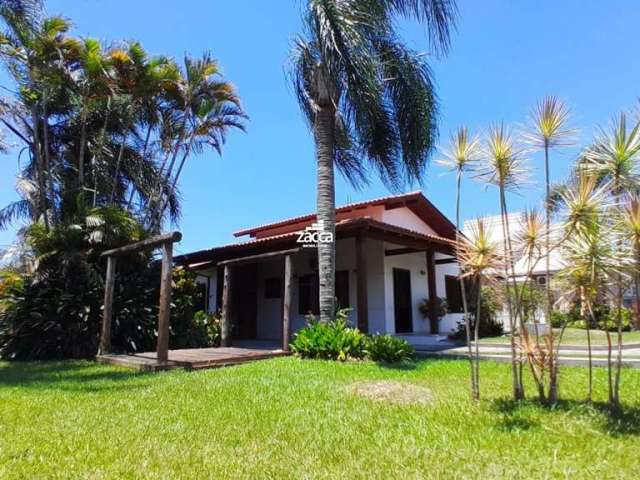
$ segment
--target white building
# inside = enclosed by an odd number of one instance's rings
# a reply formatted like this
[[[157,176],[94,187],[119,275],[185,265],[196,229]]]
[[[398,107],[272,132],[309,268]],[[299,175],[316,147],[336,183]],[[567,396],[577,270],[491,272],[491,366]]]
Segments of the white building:
[[[420,191],[346,205],[336,209],[336,295],[339,305],[351,308],[350,321],[364,332],[396,334],[414,338],[431,333],[430,322],[421,315],[419,306],[425,299],[439,297],[447,299],[451,311],[438,322],[438,333],[449,333],[462,318],[457,264],[453,254],[454,226]],[[314,213],[243,230],[234,234],[238,237],[249,237],[245,241],[190,253],[176,258],[176,262],[196,270],[208,289],[208,311],[213,312],[221,310],[224,280],[223,267],[228,267],[229,310],[233,339],[286,340],[287,336],[283,336],[283,295],[285,279],[285,257],[290,257],[292,267],[289,336],[305,325],[307,315],[318,311],[317,248],[306,248],[298,242],[301,233],[308,231],[317,218]]]

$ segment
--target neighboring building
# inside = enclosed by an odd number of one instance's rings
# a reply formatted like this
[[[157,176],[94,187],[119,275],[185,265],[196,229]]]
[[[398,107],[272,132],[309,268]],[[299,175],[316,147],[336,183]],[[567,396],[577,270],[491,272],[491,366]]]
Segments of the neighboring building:
[[[427,298],[435,296],[448,299],[450,311],[439,323],[439,333],[449,333],[462,318],[457,263],[452,255],[456,228],[420,191],[346,205],[336,209],[336,296],[340,307],[350,307],[350,322],[366,332],[407,335],[414,339],[429,332],[429,320],[422,317],[418,306]],[[313,232],[316,214],[309,214],[235,232],[236,237],[250,237],[247,241],[189,253],[176,258],[176,262],[190,267],[198,272],[208,291],[208,311],[213,312],[221,310],[225,267],[231,274],[227,287],[231,293],[229,303],[233,337],[238,339],[281,340],[283,336],[283,295],[285,280],[284,256],[290,256],[292,265],[290,319],[290,334],[304,326],[307,313],[318,313],[318,295],[317,248],[299,244],[301,234]]]

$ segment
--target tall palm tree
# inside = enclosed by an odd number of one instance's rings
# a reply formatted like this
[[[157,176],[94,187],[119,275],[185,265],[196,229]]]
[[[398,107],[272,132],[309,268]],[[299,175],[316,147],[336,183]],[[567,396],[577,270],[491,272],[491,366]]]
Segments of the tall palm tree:
[[[173,195],[185,163],[192,152],[200,153],[206,146],[213,148],[220,156],[229,130],[234,128],[245,131],[244,121],[247,117],[242,108],[234,86],[222,78],[218,63],[207,52],[199,58],[184,57],[184,71],[181,76],[175,83],[175,88],[167,90],[172,107],[169,113],[172,125],[176,128],[177,137],[170,151],[170,160],[164,174],[171,187],[166,198],[159,197],[159,206],[155,220],[158,228],[168,203],[168,195]],[[177,171],[173,171],[177,163]],[[177,161],[181,153],[181,159]]]
[[[524,165],[523,150],[517,146],[512,134],[504,124],[494,124],[489,130],[484,153],[484,164],[479,176],[488,183],[498,187],[502,229],[503,246],[506,258],[504,273],[504,284],[509,320],[511,344],[513,392],[514,400],[524,399],[524,390],[515,338],[516,334],[520,329],[518,323],[518,307],[513,304],[510,292],[509,278],[512,278],[515,286],[514,258],[511,237],[506,192],[518,191],[526,177],[527,171]]]
[[[614,121],[609,131],[602,131],[597,139],[586,151],[584,167],[603,179],[609,180],[616,207],[620,208],[626,196],[637,192],[640,188],[640,119],[629,130],[627,129],[626,114],[621,112],[618,119]],[[622,274],[618,272],[616,286],[615,298],[617,333],[617,343],[616,370],[614,386],[610,399],[613,406],[619,406],[619,390],[622,361],[622,305],[624,289]],[[619,251],[622,246],[619,239]]]
[[[470,136],[466,127],[459,127],[455,134],[451,135],[448,149],[444,151],[444,158],[436,162],[456,174],[456,240],[459,244],[461,240],[460,229],[460,205],[461,185],[462,179],[465,174],[473,171],[476,164],[480,157],[481,151],[480,139],[476,136]],[[474,367],[472,357],[471,332],[471,326],[467,301],[465,280],[460,275],[460,285],[462,296],[466,338],[471,371],[472,395],[476,399],[476,392],[474,376]]]
[[[303,16],[305,34],[297,39],[292,56],[291,74],[298,100],[313,132],[316,148],[317,176],[317,218],[331,239],[318,245],[320,321],[327,321],[334,315],[335,293],[335,196],[334,165],[356,187],[366,182],[368,166],[376,170],[386,184],[397,188],[407,180],[419,180],[436,140],[436,100],[430,72],[422,56],[409,49],[400,41],[394,22],[399,15],[425,22],[432,45],[446,52],[457,12],[455,0],[307,0]]]
[[[496,281],[496,276],[504,267],[504,254],[497,243],[491,240],[493,236],[482,219],[477,219],[471,226],[469,234],[465,236],[459,236],[456,243],[456,253],[461,269],[461,279],[470,279],[477,289],[477,299],[474,322],[474,328],[475,358],[470,351],[469,357],[471,365],[471,386],[472,398],[477,401],[480,397],[479,364],[479,329],[481,314],[482,292],[483,286],[492,284]],[[467,345],[471,345],[470,340]]]
[[[545,286],[546,292],[545,315],[547,322],[550,320],[551,305],[550,260],[550,240],[552,205],[551,194],[549,153],[551,149],[564,146],[569,146],[573,144],[572,139],[576,132],[566,127],[570,117],[570,111],[561,100],[554,96],[547,96],[538,103],[531,114],[531,126],[529,131],[525,133],[525,138],[536,148],[542,149],[544,153],[546,228],[547,232],[545,246]]]

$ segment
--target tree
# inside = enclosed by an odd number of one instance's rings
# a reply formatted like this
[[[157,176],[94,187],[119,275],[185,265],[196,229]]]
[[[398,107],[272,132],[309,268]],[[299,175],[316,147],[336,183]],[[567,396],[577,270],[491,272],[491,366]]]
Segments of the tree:
[[[444,158],[438,162],[442,166],[456,173],[456,242],[460,243],[461,239],[460,230],[460,204],[461,184],[464,174],[473,172],[475,166],[481,155],[480,141],[477,136],[470,136],[466,127],[459,127],[455,134],[451,135],[449,147],[444,153]],[[467,300],[465,280],[460,275],[460,285],[461,289],[466,337],[471,374],[472,396],[475,399],[479,398],[479,388],[475,377],[474,363],[472,358],[471,329]]]
[[[473,223],[468,236],[458,236],[456,243],[456,253],[461,269],[461,279],[470,279],[477,289],[474,328],[475,358],[470,355],[471,369],[471,384],[472,398],[476,401],[480,399],[479,359],[479,331],[481,312],[483,285],[495,284],[496,280],[496,274],[505,268],[504,256],[498,244],[491,240],[492,236],[482,219],[478,219]],[[469,339],[467,345],[471,345]]]
[[[526,177],[527,172],[524,166],[523,150],[516,146],[515,140],[508,129],[501,123],[492,126],[489,130],[484,153],[484,163],[480,177],[488,183],[498,187],[501,218],[503,246],[506,260],[504,271],[504,286],[507,303],[510,329],[512,365],[513,395],[515,400],[524,399],[524,390],[515,340],[515,335],[519,329],[518,320],[518,307],[511,301],[511,296],[507,294],[509,290],[509,278],[512,278],[515,287],[514,257],[513,252],[506,194],[507,191],[517,191]]]
[[[335,299],[335,199],[334,166],[356,187],[366,183],[368,169],[373,168],[387,185],[397,188],[408,180],[419,180],[435,143],[437,132],[436,118],[437,104],[430,72],[422,56],[409,49],[400,41],[394,22],[399,15],[425,22],[429,38],[437,50],[446,51],[457,12],[454,0],[307,0],[303,19],[305,34],[297,39],[292,56],[291,74],[298,101],[313,133],[316,146],[317,178],[317,219],[331,239],[318,245],[320,320],[326,322],[333,316]]]
[[[627,128],[626,115],[623,111],[612,125],[609,131],[603,130],[586,152],[585,157],[584,168],[605,181],[609,181],[616,209],[621,208],[629,194],[637,192],[640,187],[639,161],[640,157],[640,120],[636,121],[630,131]],[[617,347],[615,379],[613,389],[610,393],[610,403],[615,407],[619,406],[619,390],[622,361],[622,306],[624,287],[622,272],[618,271],[616,280],[615,303],[617,314],[616,322],[617,326]],[[622,239],[618,238],[617,242],[618,252],[622,249]]]

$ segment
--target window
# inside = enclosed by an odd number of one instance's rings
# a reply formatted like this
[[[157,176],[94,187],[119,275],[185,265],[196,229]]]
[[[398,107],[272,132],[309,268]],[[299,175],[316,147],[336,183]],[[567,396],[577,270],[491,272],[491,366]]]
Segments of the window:
[[[445,288],[446,292],[447,308],[449,313],[463,313],[462,296],[460,284],[458,277],[451,275],[445,275]]]
[[[298,313],[302,315],[306,315],[310,313],[317,315],[319,314],[318,295],[318,281],[317,274],[310,274],[308,275],[300,276],[298,286],[298,299],[299,306]]]
[[[537,284],[541,286],[547,285],[546,284],[546,277],[544,276],[541,276],[537,277]]]
[[[318,278],[317,274],[310,274],[299,277],[298,288],[298,310],[299,314],[304,315],[311,313],[315,315],[319,315],[319,295]],[[343,270],[341,271],[336,271],[335,284],[335,290],[337,305],[341,308],[347,308],[350,306],[349,297],[349,270]]]
[[[350,306],[349,297],[349,270],[343,270],[341,271],[336,271],[335,284],[335,291],[338,308],[347,308]]]
[[[281,298],[282,288],[281,283],[281,279],[277,277],[270,278],[266,278],[264,282],[264,299],[277,299]]]

